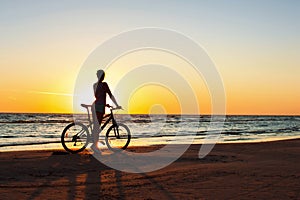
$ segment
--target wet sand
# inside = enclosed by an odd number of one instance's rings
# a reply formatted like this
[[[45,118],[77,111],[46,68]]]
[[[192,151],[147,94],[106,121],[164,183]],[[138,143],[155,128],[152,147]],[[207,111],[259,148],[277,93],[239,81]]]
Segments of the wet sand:
[[[199,145],[192,145],[181,158],[165,168],[149,173],[136,174],[123,172],[112,169],[102,164],[87,152],[80,154],[67,154],[62,151],[38,151],[4,152],[0,153],[1,168],[0,173],[0,199],[105,199],[235,199],[300,199],[300,139],[262,143],[240,144],[219,144],[203,159],[198,158]],[[141,152],[150,151],[158,147],[133,147],[132,151]]]

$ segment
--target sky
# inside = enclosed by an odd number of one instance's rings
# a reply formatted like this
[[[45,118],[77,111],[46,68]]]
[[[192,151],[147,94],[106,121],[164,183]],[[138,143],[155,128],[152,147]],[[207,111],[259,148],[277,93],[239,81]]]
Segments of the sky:
[[[196,1],[163,0],[81,1],[72,0],[50,1],[29,1],[0,0],[0,68],[1,72],[0,87],[0,112],[37,112],[66,113],[73,112],[73,95],[78,75],[88,57],[97,47],[110,38],[125,31],[145,27],[157,27],[177,31],[191,38],[203,47],[215,65],[223,81],[226,97],[226,114],[293,115],[300,115],[300,59],[299,55],[300,51],[300,2],[296,0],[252,0],[225,0]],[[189,96],[179,98],[171,89],[157,85],[148,85],[141,87],[122,96],[122,92],[118,91],[116,82],[123,78],[115,71],[107,70],[106,79],[116,97],[129,113],[154,113],[162,111],[169,113],[181,113],[180,101],[188,102]],[[116,67],[140,63],[143,58],[146,63],[153,62],[159,57],[161,61],[179,70],[188,64],[162,52],[144,51],[142,55],[136,52],[115,62]],[[189,108],[187,112],[192,114],[200,112],[206,114],[211,112],[211,100],[209,89],[205,84],[205,77],[197,82],[191,80],[191,86],[199,104],[199,108]],[[159,99],[155,93],[162,94]],[[142,57],[150,55],[151,59]],[[96,76],[90,79],[96,81]]]

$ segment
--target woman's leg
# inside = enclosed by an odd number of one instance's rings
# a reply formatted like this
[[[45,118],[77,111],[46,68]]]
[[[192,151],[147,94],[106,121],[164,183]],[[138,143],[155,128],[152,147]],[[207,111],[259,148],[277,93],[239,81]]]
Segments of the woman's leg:
[[[96,111],[96,115],[98,123],[97,122],[94,124],[94,128],[93,139],[94,145],[98,146],[97,145],[99,139],[99,135],[101,131],[101,121],[102,123],[104,113],[103,113]]]

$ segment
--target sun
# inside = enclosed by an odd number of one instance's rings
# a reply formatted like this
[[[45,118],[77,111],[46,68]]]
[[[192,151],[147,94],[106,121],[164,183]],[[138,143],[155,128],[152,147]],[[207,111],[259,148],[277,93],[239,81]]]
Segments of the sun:
[[[180,114],[181,112],[181,106],[176,95],[170,90],[168,88],[164,87],[161,85],[151,84],[147,84],[135,90],[130,97],[128,103],[128,109],[129,113],[134,114]]]

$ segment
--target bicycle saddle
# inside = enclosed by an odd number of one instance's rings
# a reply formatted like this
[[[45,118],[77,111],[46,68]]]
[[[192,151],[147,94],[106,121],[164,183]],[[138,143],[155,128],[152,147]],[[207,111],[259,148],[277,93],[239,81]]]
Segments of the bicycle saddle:
[[[86,108],[91,107],[91,105],[81,104],[82,107]]]

